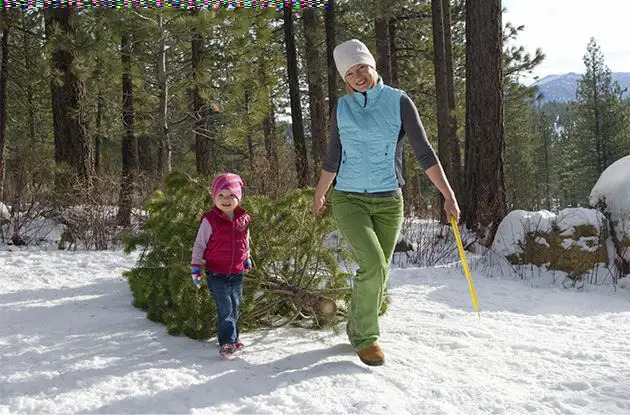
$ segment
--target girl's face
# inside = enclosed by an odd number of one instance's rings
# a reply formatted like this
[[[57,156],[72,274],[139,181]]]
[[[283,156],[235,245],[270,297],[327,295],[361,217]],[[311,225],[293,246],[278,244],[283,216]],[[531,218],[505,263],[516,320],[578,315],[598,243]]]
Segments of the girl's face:
[[[220,209],[223,213],[229,214],[233,213],[236,208],[239,204],[239,199],[233,194],[228,190],[222,190],[214,197],[213,201],[216,207]]]
[[[346,73],[345,77],[345,81],[355,90],[360,92],[364,92],[374,86],[374,81],[376,77],[374,71],[372,67],[366,64],[356,64],[351,67]]]

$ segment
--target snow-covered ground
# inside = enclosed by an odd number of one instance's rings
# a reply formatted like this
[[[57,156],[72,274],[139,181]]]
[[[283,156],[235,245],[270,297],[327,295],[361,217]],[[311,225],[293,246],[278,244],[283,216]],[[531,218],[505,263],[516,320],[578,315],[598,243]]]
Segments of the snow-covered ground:
[[[601,286],[582,291],[566,290],[555,286],[540,288],[524,282],[489,278],[475,271],[475,282],[481,310],[481,320],[473,312],[466,282],[459,266],[393,269],[390,287],[392,303],[387,315],[382,318],[382,345],[386,353],[386,366],[376,368],[364,366],[353,353],[342,332],[290,329],[249,332],[242,336],[248,347],[238,360],[226,361],[219,359],[214,341],[204,342],[168,335],[164,326],[147,320],[144,313],[131,306],[131,294],[120,272],[134,265],[135,257],[116,252],[70,252],[12,248],[0,250],[0,413],[273,413],[554,414],[630,414],[630,289]]]

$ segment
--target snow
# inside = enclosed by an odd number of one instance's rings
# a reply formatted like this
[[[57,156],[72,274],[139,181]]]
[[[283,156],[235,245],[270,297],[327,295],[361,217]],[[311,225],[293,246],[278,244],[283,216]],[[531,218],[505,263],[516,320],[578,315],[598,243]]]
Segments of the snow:
[[[535,243],[546,247],[550,247],[550,246],[546,240],[542,236],[541,238],[540,236],[535,238]]]
[[[43,244],[49,246],[57,243],[66,227],[63,225],[53,220],[39,216],[31,217],[27,217],[11,218],[9,212],[2,209],[4,205],[0,205],[0,221],[6,219],[5,223],[0,223],[0,243],[5,242],[12,239],[16,222],[19,223],[19,234],[28,244],[35,245]]]
[[[533,211],[515,210],[508,213],[499,226],[496,233],[492,248],[497,253],[506,256],[515,253],[523,253],[520,244],[524,242],[526,232],[532,232],[536,230],[545,233],[551,229],[551,221],[555,218],[555,214],[549,211],[544,210],[532,212]]]
[[[12,240],[13,236],[19,236],[28,246],[38,246],[46,248],[57,247],[62,242],[63,249],[92,249],[97,245],[103,249],[108,248],[120,248],[121,233],[123,229],[115,224],[115,219],[118,207],[106,205],[78,205],[68,206],[62,209],[52,210],[44,205],[36,203],[24,211],[18,212],[11,215],[7,206],[0,202],[0,244],[7,243]],[[146,219],[146,212],[139,209],[132,209],[131,226],[138,228]],[[69,236],[73,240],[71,244],[67,238],[63,244],[62,238]],[[59,222],[59,217],[64,217],[63,223]],[[95,234],[94,229],[99,229]]]
[[[495,253],[506,256],[513,254],[522,254],[526,233],[548,233],[555,228],[561,235],[569,237],[575,234],[576,226],[587,225],[593,225],[597,231],[602,228],[605,218],[598,210],[583,208],[568,208],[560,211],[556,214],[546,210],[534,211],[515,210],[510,212],[499,225],[492,247]],[[565,240],[562,245],[565,249],[572,245],[577,245],[588,251],[595,251],[599,242],[595,237],[595,247],[589,247],[586,241],[594,242],[589,238],[581,238],[576,241]],[[539,236],[534,240],[539,244],[549,246],[545,239]]]
[[[576,227],[583,225],[591,225],[597,230],[602,228],[605,218],[598,210],[583,208],[567,208],[559,211],[555,223],[558,227],[562,235],[573,235]]]
[[[399,252],[395,253],[392,261],[393,266],[397,268],[403,268],[414,267],[421,263],[425,266],[436,266],[454,262],[458,260],[459,256],[452,227],[449,225],[444,225],[435,220],[415,219],[405,218],[401,231],[399,242],[403,241],[411,245],[412,250],[408,252]],[[463,245],[467,246],[476,239],[475,234],[462,227],[460,230]]]
[[[606,204],[606,209],[610,214],[613,222],[619,239],[622,240],[624,235],[630,238],[630,156],[627,156],[615,162],[604,171],[591,191],[589,203],[595,207],[600,200],[604,200]],[[625,259],[630,261],[630,250],[626,250],[625,255]]]
[[[461,268],[454,263],[430,268],[392,269],[390,282],[391,307],[381,319],[381,343],[386,353],[386,365],[375,369],[362,364],[347,343],[343,329],[315,331],[291,328],[243,333],[247,349],[234,362],[219,359],[214,338],[206,343],[168,335],[164,326],[147,320],[144,312],[131,306],[131,294],[121,272],[134,264],[137,255],[126,256],[120,252],[92,252],[5,248],[0,253],[0,413],[185,413],[202,414],[247,413],[351,413],[518,414],[522,413],[623,414],[630,413],[630,336],[630,291],[621,285],[615,292],[611,286],[593,286],[581,291],[552,287],[535,288],[528,282],[488,277],[489,273],[470,258],[481,310],[481,320],[475,316]]]
[[[10,213],[7,206],[1,202],[0,203],[0,221],[10,219]]]

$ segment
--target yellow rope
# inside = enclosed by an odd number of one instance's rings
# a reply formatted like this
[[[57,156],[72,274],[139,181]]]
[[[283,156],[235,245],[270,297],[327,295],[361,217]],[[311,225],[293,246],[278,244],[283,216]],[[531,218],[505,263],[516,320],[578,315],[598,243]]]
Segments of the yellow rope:
[[[479,319],[480,315],[477,298],[474,288],[473,282],[470,273],[466,259],[465,254],[458,227],[457,223],[454,216],[451,216],[451,220],[450,220],[456,240],[465,275],[468,281],[469,285],[469,290],[474,307],[477,312]]]

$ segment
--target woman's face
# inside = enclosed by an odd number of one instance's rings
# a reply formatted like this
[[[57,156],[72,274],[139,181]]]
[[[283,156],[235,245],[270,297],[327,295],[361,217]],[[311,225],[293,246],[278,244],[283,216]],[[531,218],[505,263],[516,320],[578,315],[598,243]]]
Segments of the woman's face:
[[[375,77],[373,73],[374,69],[370,66],[366,64],[356,64],[351,67],[346,73],[345,78],[346,82],[355,90],[361,92],[365,92],[373,86],[373,80]]]

